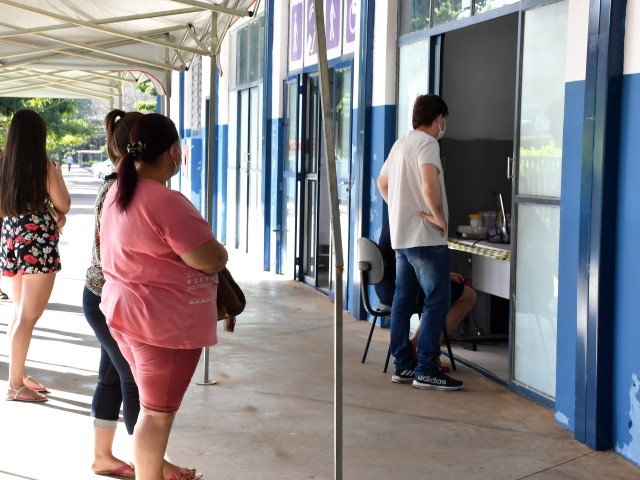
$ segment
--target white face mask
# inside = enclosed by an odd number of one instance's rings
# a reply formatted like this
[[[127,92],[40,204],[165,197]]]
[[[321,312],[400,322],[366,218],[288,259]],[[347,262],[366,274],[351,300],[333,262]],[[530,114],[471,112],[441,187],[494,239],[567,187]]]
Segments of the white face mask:
[[[180,171],[181,161],[181,149],[180,151],[180,155],[177,156],[177,162],[175,158],[172,158],[173,161],[175,166],[174,169],[172,176],[175,176]]]
[[[445,120],[443,116],[444,125],[444,129],[440,127],[440,123],[438,121],[439,132],[437,136],[438,141],[439,140],[445,135],[446,129],[446,118]]]
[[[172,176],[174,176],[179,173],[180,169],[180,160],[177,161],[179,162],[175,162],[175,159],[174,161],[175,167]]]

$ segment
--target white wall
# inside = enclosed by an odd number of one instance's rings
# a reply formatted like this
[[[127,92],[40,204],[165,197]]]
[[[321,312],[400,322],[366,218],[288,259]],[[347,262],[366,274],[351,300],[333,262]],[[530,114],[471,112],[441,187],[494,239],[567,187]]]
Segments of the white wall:
[[[624,67],[624,74],[629,74],[640,73],[640,0],[627,0],[627,4],[625,48]]]
[[[386,2],[376,2],[374,23],[373,52],[373,73],[372,106],[391,105],[396,104],[396,89],[397,67],[396,55],[398,12],[398,5],[397,0],[390,0]],[[354,102],[357,102],[356,95],[354,95]]]
[[[272,105],[271,118],[283,118],[283,81],[286,77],[287,73],[288,51],[288,23],[289,9],[288,2],[282,1],[274,0],[274,9],[273,13],[274,21],[273,29],[272,62]],[[268,75],[268,72],[264,72],[264,76]],[[265,42],[268,40],[265,35]]]
[[[589,0],[569,0],[568,13],[567,48],[566,71],[566,82],[584,81],[586,77],[586,64],[588,36]],[[632,2],[637,0],[629,0]]]

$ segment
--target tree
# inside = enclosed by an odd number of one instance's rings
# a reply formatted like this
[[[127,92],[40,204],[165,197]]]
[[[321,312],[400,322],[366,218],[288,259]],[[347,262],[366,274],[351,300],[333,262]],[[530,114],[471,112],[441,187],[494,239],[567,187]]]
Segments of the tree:
[[[157,100],[140,100],[136,102],[136,110],[137,110],[143,113],[151,113],[156,112],[157,108]],[[157,92],[155,87],[151,81],[144,81],[146,82],[139,83],[136,87],[138,91],[149,97],[157,97]]]
[[[9,124],[14,113],[21,109],[30,109],[38,112],[43,118],[47,127],[47,149],[50,156],[60,158],[65,154],[79,148],[98,132],[99,126],[91,124],[88,120],[91,110],[91,100],[80,99],[16,98],[0,98],[0,145],[4,145]]]

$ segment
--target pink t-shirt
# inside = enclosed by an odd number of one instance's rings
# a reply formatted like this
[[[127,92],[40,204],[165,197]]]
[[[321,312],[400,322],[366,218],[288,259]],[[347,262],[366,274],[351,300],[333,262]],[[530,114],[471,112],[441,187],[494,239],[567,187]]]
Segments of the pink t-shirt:
[[[118,188],[116,183],[110,190],[104,203],[100,236],[100,251],[105,279],[100,306],[110,327],[144,343],[167,348],[200,348],[217,343],[217,300],[218,274],[209,275],[188,267],[179,256],[195,249],[213,238],[211,228],[185,196],[155,181],[139,179],[133,198],[123,215],[114,202]]]

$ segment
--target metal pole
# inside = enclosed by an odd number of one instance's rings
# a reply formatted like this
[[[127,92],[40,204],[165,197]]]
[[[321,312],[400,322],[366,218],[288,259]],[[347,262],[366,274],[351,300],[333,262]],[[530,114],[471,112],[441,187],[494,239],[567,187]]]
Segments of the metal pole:
[[[213,194],[215,158],[215,133],[214,135],[216,104],[216,81],[217,77],[216,72],[217,67],[216,52],[218,47],[217,24],[217,13],[212,11],[211,28],[211,44],[210,48],[211,52],[210,81],[208,120],[207,162],[206,165],[206,191],[205,214],[206,219],[210,226],[214,229],[213,203],[214,199]],[[202,382],[198,382],[199,385],[214,385],[217,381],[209,379],[209,347],[204,347],[204,377]]]
[[[343,358],[342,277],[344,270],[341,229],[338,202],[335,154],[330,87],[326,47],[326,38],[323,8],[323,0],[314,0],[316,30],[318,50],[318,65],[320,76],[320,87],[324,136],[328,181],[335,262],[334,311],[335,316],[334,335],[334,479],[342,480],[342,449],[343,403],[342,393],[343,375]]]

